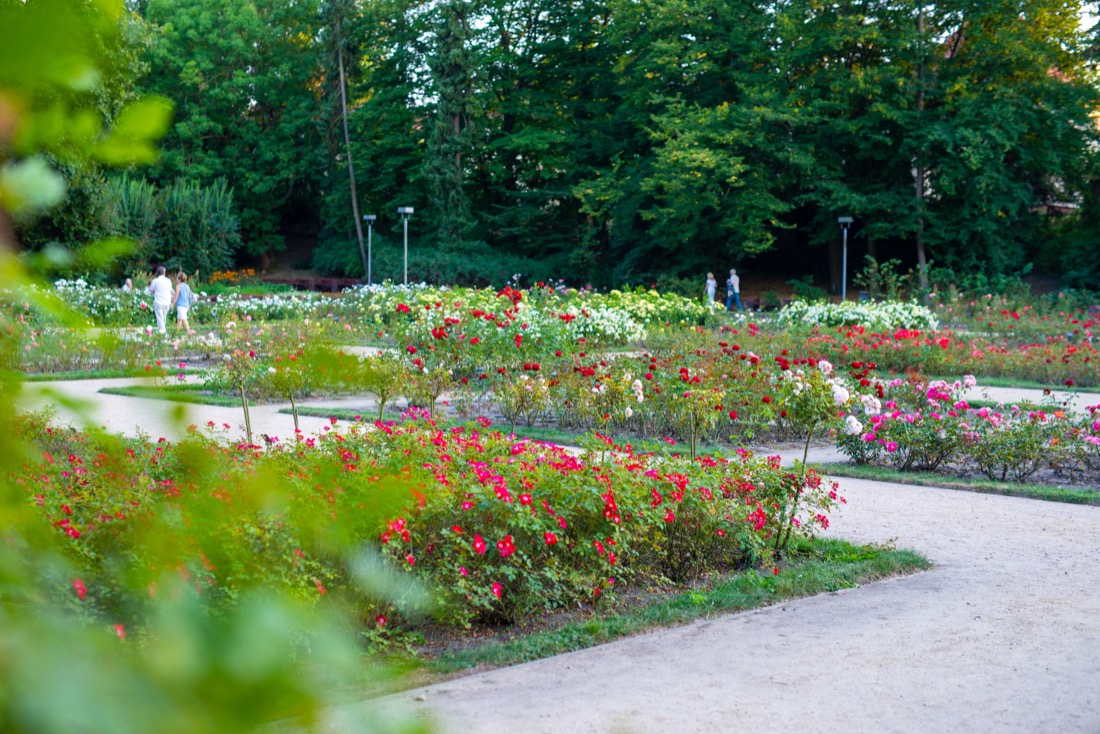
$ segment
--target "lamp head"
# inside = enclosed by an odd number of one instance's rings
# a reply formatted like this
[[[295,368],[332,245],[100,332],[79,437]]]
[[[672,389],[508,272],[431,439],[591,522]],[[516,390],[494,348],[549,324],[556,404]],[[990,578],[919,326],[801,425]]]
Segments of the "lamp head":
[[[363,215],[363,218],[365,221],[372,222],[376,221],[377,217],[376,215]]]

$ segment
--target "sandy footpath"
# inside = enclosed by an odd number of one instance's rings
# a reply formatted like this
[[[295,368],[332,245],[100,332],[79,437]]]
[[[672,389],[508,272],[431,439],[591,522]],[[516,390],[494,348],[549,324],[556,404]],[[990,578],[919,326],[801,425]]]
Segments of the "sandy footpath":
[[[184,436],[189,424],[203,425],[212,420],[216,426],[228,425],[227,436],[243,440],[245,435],[243,413],[241,407],[221,407],[180,403],[99,393],[100,388],[155,383],[131,378],[111,378],[54,382],[24,382],[17,404],[24,410],[50,408],[56,411],[59,420],[74,425],[85,425],[85,416],[92,416],[91,424],[129,436],[142,432],[154,439],[162,437],[177,441]],[[259,444],[261,433],[285,440],[293,437],[294,425],[292,416],[278,412],[288,404],[251,405],[249,411],[254,440]],[[362,399],[345,400],[328,398],[314,401],[302,401],[298,407],[321,405],[328,407],[361,406],[370,401]],[[300,429],[307,435],[321,432],[329,423],[328,419],[299,416]]]
[[[632,638],[591,649],[469,677],[333,710],[328,725],[332,732],[356,731],[384,710],[433,718],[444,732],[801,732],[1100,732],[1100,529],[1100,508],[841,478],[848,504],[834,516],[831,533],[858,542],[888,542],[921,552],[936,564],[933,571]],[[40,406],[57,400],[40,392],[43,387],[90,400],[95,423],[132,435],[140,425],[149,436],[177,437],[188,422],[242,423],[239,409],[188,406],[186,422],[171,420],[163,402],[96,394],[103,384],[127,384],[132,379],[25,385],[23,406]],[[290,436],[293,422],[273,405],[253,410],[253,431]],[[1039,399],[1038,391],[1013,391],[994,400]],[[327,420],[303,418],[303,430],[312,434],[328,424]],[[1100,401],[1100,396],[1088,395],[1084,405]]]

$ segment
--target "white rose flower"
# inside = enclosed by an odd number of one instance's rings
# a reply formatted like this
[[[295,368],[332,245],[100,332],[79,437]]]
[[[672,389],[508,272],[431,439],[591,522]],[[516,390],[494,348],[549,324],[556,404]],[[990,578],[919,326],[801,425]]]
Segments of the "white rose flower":
[[[845,388],[839,385],[833,385],[832,390],[834,403],[838,406],[841,406],[847,403],[850,397],[849,391]]]
[[[863,429],[863,424],[853,415],[848,415],[845,421],[845,431],[847,435],[858,435],[862,433]]]

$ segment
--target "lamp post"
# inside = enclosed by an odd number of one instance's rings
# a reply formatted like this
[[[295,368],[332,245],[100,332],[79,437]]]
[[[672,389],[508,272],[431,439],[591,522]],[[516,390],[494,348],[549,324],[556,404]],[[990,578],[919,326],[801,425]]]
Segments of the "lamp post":
[[[367,222],[368,232],[367,259],[367,273],[368,285],[372,285],[372,227],[377,218],[377,215],[363,215],[363,220]]]
[[[408,257],[408,222],[409,218],[414,212],[414,207],[399,207],[398,212],[403,221],[404,237],[404,267],[403,276],[404,284],[407,285],[408,281],[407,271]]]
[[[837,221],[841,225],[843,242],[842,253],[842,301],[846,299],[847,252],[847,242],[848,230],[853,221],[852,216],[840,216]]]

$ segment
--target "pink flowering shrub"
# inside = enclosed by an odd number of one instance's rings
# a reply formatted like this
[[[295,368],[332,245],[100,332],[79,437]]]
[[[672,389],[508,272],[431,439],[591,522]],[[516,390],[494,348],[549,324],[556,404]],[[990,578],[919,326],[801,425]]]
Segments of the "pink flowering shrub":
[[[885,388],[881,402],[873,394],[863,396],[844,420],[849,429],[837,434],[837,447],[856,463],[888,463],[901,470],[936,470],[950,465],[957,471],[978,473],[994,480],[1024,481],[1042,468],[1070,472],[1097,468],[1094,459],[1100,446],[1100,426],[1095,405],[1086,416],[1072,416],[1051,399],[1040,408],[1024,409],[1017,405],[974,408],[959,396],[963,389],[977,384],[972,376],[953,383],[892,380]],[[874,388],[884,384],[873,378]]]
[[[380,538],[386,554],[399,566],[421,577],[433,590],[446,617],[463,624],[476,618],[514,620],[540,610],[592,599],[637,578],[658,577],[687,580],[708,569],[733,567],[757,561],[767,553],[766,542],[781,526],[777,510],[788,505],[797,489],[775,460],[761,461],[744,451],[735,461],[707,457],[660,459],[600,439],[583,458],[537,441],[514,441],[497,432],[468,429],[439,430],[424,423],[380,427],[397,446],[417,446],[406,450],[417,458],[408,475],[417,501],[389,523]],[[837,497],[815,474],[808,486],[817,497],[797,527],[806,535],[828,526],[825,514]]]
[[[1048,414],[1042,410],[1025,411],[1014,405],[1003,413],[985,408],[974,412],[966,423],[965,446],[965,458],[979,472],[990,479],[1002,481],[1009,479],[1022,482],[1039,470],[1057,461],[1066,443],[1061,442],[1068,429],[1068,422],[1062,410]]]
[[[689,579],[705,571],[761,563],[779,532],[811,536],[828,526],[827,513],[837,498],[834,487],[811,472],[800,480],[773,459],[761,460],[744,451],[735,458],[657,458],[599,437],[582,456],[537,441],[513,440],[484,423],[443,430],[428,419],[334,427],[308,438],[301,434],[266,447],[226,445],[197,431],[180,443],[123,440],[54,427],[41,416],[25,416],[15,429],[40,451],[8,472],[26,489],[29,506],[42,518],[43,531],[58,537],[76,569],[75,579],[58,579],[56,593],[78,605],[88,617],[134,626],[167,577],[191,586],[213,612],[233,607],[242,587],[277,587],[309,604],[335,597],[355,609],[368,628],[376,631],[379,619],[401,619],[411,609],[382,604],[355,583],[355,562],[344,550],[357,545],[381,554],[389,566],[420,578],[441,619],[463,626],[476,619],[510,621],[548,609],[601,598],[621,585],[653,578]]]

